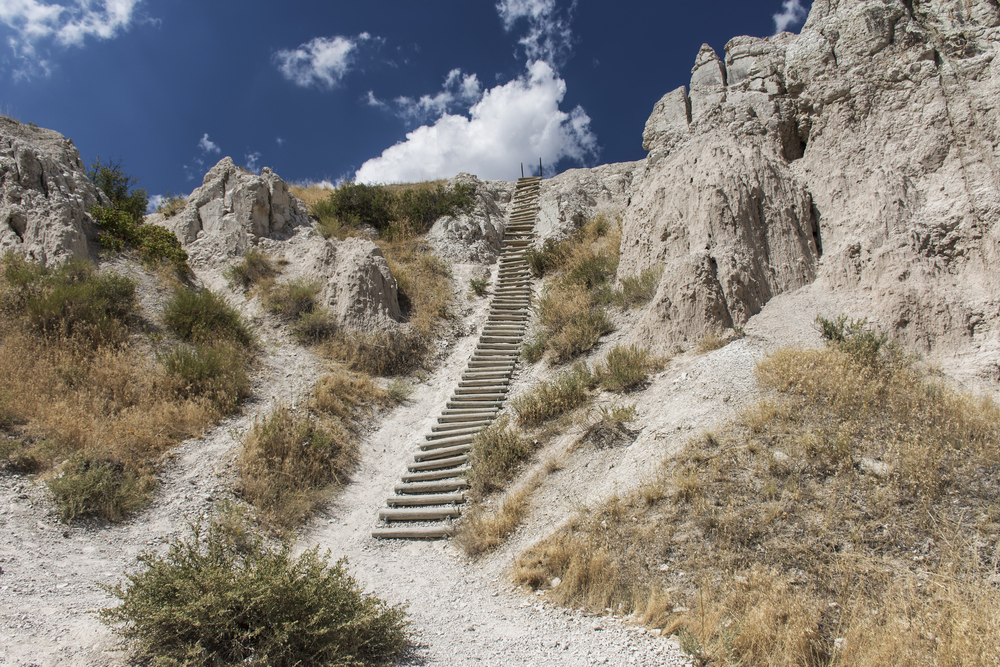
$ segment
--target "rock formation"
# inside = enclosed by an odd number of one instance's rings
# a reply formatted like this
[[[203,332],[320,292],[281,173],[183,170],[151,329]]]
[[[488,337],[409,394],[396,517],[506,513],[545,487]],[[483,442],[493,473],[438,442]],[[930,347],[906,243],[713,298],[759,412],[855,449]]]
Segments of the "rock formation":
[[[514,190],[514,184],[504,181],[484,181],[472,175],[462,173],[447,182],[446,188],[462,185],[472,186],[474,192],[475,204],[472,212],[440,218],[432,227],[427,237],[437,254],[446,259],[463,262],[493,263],[498,255],[503,234],[507,208]]]
[[[624,218],[620,276],[663,264],[666,268],[655,300],[636,337],[660,349],[715,329],[742,324],[773,295],[819,279],[852,300],[855,314],[870,316],[908,343],[923,349],[984,345],[995,339],[1000,317],[1000,283],[996,269],[1000,243],[997,101],[1000,97],[1000,7],[995,0],[816,0],[800,35],[785,33],[766,39],[738,37],[728,43],[723,61],[706,44],[697,56],[689,88],[670,92],[656,104],[642,137],[649,156]]]
[[[73,143],[55,131],[25,125],[5,117],[0,117],[0,254],[13,251],[34,260],[49,264],[58,263],[72,256],[88,256],[88,240],[93,231],[88,209],[98,203],[108,204],[104,196],[87,177],[85,167]]]
[[[539,209],[536,225],[536,233],[542,238],[564,238],[582,225],[584,220],[598,213],[603,213],[615,216],[621,214],[631,201],[634,180],[643,167],[642,161],[603,165],[588,169],[569,170],[543,182],[539,198]]]
[[[183,210],[166,219],[159,215],[148,216],[148,221],[173,229],[189,254],[189,263],[201,274],[215,273],[219,278],[223,267],[245,255],[250,248],[257,248],[285,263],[281,280],[314,280],[320,285],[319,304],[328,308],[337,324],[355,328],[391,326],[401,318],[395,281],[379,248],[372,241],[356,238],[340,241],[324,239],[315,229],[304,203],[290,193],[285,182],[265,167],[259,175],[242,170],[226,156],[204,176],[203,185],[192,192]]]

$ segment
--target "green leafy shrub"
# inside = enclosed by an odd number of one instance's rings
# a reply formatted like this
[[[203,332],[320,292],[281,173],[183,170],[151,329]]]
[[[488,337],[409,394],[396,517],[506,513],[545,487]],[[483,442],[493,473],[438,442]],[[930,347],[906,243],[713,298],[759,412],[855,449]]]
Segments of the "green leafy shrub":
[[[567,252],[565,246],[550,238],[545,240],[541,248],[528,248],[524,253],[524,258],[535,278],[540,278],[558,267],[565,259]]]
[[[589,397],[588,390],[594,383],[594,377],[584,363],[578,363],[569,371],[565,371],[552,380],[539,383],[530,393],[519,396],[511,402],[512,410],[516,413],[519,424],[531,427],[538,426],[585,403]]]
[[[522,437],[506,416],[501,417],[480,431],[473,440],[470,455],[471,467],[468,478],[473,494],[480,497],[493,491],[502,489],[513,477],[517,469],[534,451],[532,444],[528,439]]]
[[[474,204],[474,187],[460,184],[447,190],[440,184],[434,189],[415,187],[390,188],[386,186],[346,182],[330,193],[328,198],[312,205],[311,212],[329,232],[339,231],[342,226],[351,227],[368,224],[381,232],[387,232],[395,236],[407,230],[417,233],[425,231],[440,217],[470,210]]]
[[[176,291],[164,309],[164,322],[180,339],[191,342],[211,342],[221,340],[230,340],[245,346],[250,346],[254,340],[252,332],[237,311],[214,292],[209,290],[194,291],[182,288]]]
[[[234,413],[240,401],[251,395],[251,383],[247,372],[244,352],[226,341],[214,343],[197,343],[193,346],[181,345],[162,356],[160,360],[170,376],[176,380],[176,393],[183,398],[206,397],[221,414]]]
[[[156,483],[152,476],[142,473],[111,456],[83,451],[73,455],[47,483],[63,521],[69,522],[81,517],[93,516],[109,521],[118,521],[147,504]]]
[[[279,273],[270,258],[264,253],[255,248],[248,251],[241,262],[227,269],[225,275],[232,287],[246,291],[259,284],[273,280]]]
[[[110,199],[112,208],[121,212],[132,219],[141,219],[145,214],[148,204],[148,195],[144,189],[132,187],[138,183],[138,179],[125,173],[122,159],[115,160],[109,159],[108,163],[102,163],[98,155],[87,171],[88,178]]]
[[[19,256],[9,254],[3,260],[4,276],[8,289],[5,299],[5,309],[13,314],[24,315],[29,325],[37,331],[48,335],[79,338],[94,346],[124,342],[128,332],[127,324],[134,310],[136,300],[134,281],[110,272],[99,274],[88,260],[73,258],[58,268],[51,269],[27,261]]]
[[[407,646],[407,623],[403,606],[391,606],[364,591],[346,572],[346,559],[329,565],[329,553],[321,556],[318,546],[294,558],[289,540],[273,548],[245,527],[235,528],[213,520],[205,530],[200,523],[193,524],[189,537],[174,539],[164,557],[148,552],[140,556],[141,571],[127,575],[127,582],[105,589],[121,602],[118,606],[100,611],[100,619],[133,646],[136,661],[161,665],[269,666],[318,665],[357,666],[381,664],[398,655]]]

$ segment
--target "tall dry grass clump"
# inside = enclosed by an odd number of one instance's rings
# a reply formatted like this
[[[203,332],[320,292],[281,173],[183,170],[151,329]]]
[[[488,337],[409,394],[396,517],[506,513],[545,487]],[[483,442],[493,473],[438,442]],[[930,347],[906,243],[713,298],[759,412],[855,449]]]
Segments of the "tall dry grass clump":
[[[316,384],[310,409],[294,411],[286,406],[279,407],[269,416],[256,422],[244,440],[237,466],[239,472],[238,493],[258,510],[260,518],[268,525],[279,530],[288,530],[297,526],[326,500],[329,487],[344,485],[358,460],[358,436],[361,419],[377,407],[389,405],[391,401],[387,392],[374,384],[369,376],[340,371],[325,375]]]
[[[957,392],[919,367],[884,338],[861,325],[821,350],[781,350],[762,361],[757,374],[768,395],[742,413],[726,432],[705,435],[668,460],[662,472],[634,496],[613,500],[521,555],[517,577],[525,584],[540,585],[558,575],[564,582],[551,594],[565,603],[636,614],[643,621],[680,636],[684,645],[705,663],[778,665],[995,664],[1000,660],[1000,590],[997,586],[1000,534],[1000,410],[994,402]]]
[[[511,408],[516,415],[519,424],[529,427],[535,427],[578,407],[586,403],[589,398],[588,390],[594,386],[595,378],[585,364],[579,362],[571,370],[562,372],[552,380],[539,382],[530,392],[520,395],[511,401]]]
[[[474,437],[470,454],[471,469],[467,476],[472,494],[480,498],[491,492],[502,489],[514,476],[520,467],[534,452],[533,442],[522,436],[506,416],[502,416],[485,427]]]
[[[213,378],[196,372],[194,378],[168,363],[155,362],[138,353],[132,343],[137,337],[134,284],[111,273],[98,273],[91,264],[75,260],[52,270],[7,255],[0,280],[0,377],[5,378],[0,393],[0,424],[7,436],[0,447],[1,465],[14,471],[38,473],[45,479],[64,521],[89,516],[115,521],[146,505],[154,489],[158,457],[177,442],[203,431],[250,389],[244,373],[229,385],[224,364],[216,364]]]

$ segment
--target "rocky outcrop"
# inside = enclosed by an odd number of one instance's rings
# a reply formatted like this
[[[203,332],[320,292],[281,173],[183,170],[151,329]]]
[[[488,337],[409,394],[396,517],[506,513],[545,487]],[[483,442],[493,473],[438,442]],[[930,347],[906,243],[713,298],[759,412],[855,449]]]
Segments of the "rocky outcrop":
[[[585,220],[600,212],[617,216],[628,206],[631,200],[633,185],[637,172],[641,172],[642,162],[631,162],[603,165],[589,169],[575,169],[564,172],[550,179],[543,180],[539,197],[539,210],[536,222],[535,231],[540,241],[549,238],[561,239],[566,237],[581,226]]]
[[[670,92],[657,103],[642,135],[648,158],[624,220],[620,276],[652,266],[666,266],[657,296],[637,336],[657,348],[743,322],[775,294],[820,279],[852,302],[855,315],[868,315],[905,342],[923,349],[991,345],[1000,326],[1000,277],[995,269],[1000,253],[1000,137],[996,109],[1000,93],[1000,7],[995,1],[923,0],[816,0],[800,35],[786,33],[767,39],[739,37],[728,42],[724,59],[705,46],[697,56],[689,88]]]
[[[401,319],[396,283],[379,248],[369,240],[354,237],[341,241],[323,238],[316,230],[303,202],[292,195],[282,179],[265,167],[258,176],[240,169],[227,156],[207,173],[201,187],[192,192],[183,210],[166,219],[159,215],[147,216],[150,222],[168,227],[176,233],[189,255],[189,262],[199,275],[221,282],[224,268],[255,247],[283,263],[282,280],[316,281],[320,287],[318,302],[329,310],[338,325],[359,329],[393,326]]]
[[[472,211],[454,216],[445,216],[436,221],[426,237],[438,255],[449,260],[467,263],[493,263],[499,254],[507,210],[515,185],[505,181],[484,181],[473,175],[462,173],[447,182],[446,188],[451,188],[457,185],[465,185],[473,188],[475,203]]]
[[[100,203],[108,204],[104,196],[87,177],[85,167],[73,143],[55,131],[25,125],[5,117],[0,117],[0,254],[10,251],[47,264],[58,263],[72,256],[88,256],[88,240],[93,233],[93,223],[87,212],[90,207]]]

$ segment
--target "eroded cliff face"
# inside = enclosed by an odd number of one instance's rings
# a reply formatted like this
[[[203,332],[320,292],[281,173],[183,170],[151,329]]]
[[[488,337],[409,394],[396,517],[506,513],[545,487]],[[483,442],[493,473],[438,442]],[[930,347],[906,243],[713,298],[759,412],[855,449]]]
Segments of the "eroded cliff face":
[[[59,263],[73,256],[88,256],[88,240],[94,233],[93,223],[87,211],[90,207],[107,201],[86,175],[86,169],[73,143],[55,131],[24,125],[12,119],[0,117],[0,254],[10,251],[47,264]]]
[[[1000,182],[996,104],[1000,96],[1000,7],[996,1],[816,0],[800,35],[786,33],[767,39],[739,37],[728,42],[723,60],[706,45],[697,56],[689,89],[672,90],[657,103],[643,133],[644,147],[650,151],[624,218],[620,276],[660,264],[666,268],[655,300],[635,336],[658,349],[709,331],[743,323],[776,294],[820,279],[853,302],[856,315],[869,315],[904,341],[925,350],[972,345],[994,339],[1000,322],[1000,282],[996,271],[1000,243]]]

